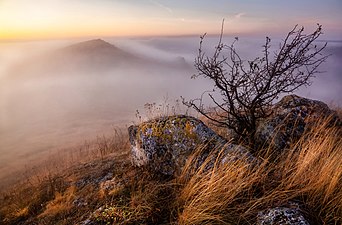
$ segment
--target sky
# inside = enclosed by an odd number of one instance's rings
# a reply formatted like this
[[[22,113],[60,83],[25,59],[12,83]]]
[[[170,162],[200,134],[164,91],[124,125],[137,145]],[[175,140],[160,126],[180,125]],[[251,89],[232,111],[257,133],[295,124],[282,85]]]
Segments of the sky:
[[[236,35],[255,35],[268,33],[283,34],[297,24],[312,28],[318,23],[322,24],[327,38],[334,39],[342,39],[342,0],[248,0],[217,0],[213,1],[197,0],[0,0],[0,40],[47,39],[57,39],[82,37],[137,36],[153,36],[196,35],[206,33],[219,33],[222,19],[225,19],[225,33]]]

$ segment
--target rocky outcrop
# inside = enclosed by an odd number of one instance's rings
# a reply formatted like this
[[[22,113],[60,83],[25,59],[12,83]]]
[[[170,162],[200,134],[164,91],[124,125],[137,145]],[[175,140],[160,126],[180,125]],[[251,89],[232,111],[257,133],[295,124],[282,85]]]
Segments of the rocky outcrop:
[[[278,150],[288,147],[290,143],[300,138],[303,134],[305,130],[310,129],[318,123],[316,122],[322,118],[331,117],[332,124],[338,122],[338,117],[335,111],[331,110],[326,104],[320,101],[303,98],[296,95],[290,95],[282,98],[281,101],[274,105],[272,109],[272,114],[267,118],[258,124],[255,137],[256,137],[256,142],[260,145],[270,145]]]
[[[129,127],[129,137],[131,145],[131,151],[132,163],[137,166],[147,166],[154,171],[167,175],[174,175],[182,169],[190,154],[194,153],[198,148],[203,148],[197,160],[198,167],[202,164],[210,153],[215,150],[219,150],[223,149],[222,163],[232,160],[239,156],[249,154],[247,150],[241,146],[231,144],[227,144],[226,140],[214,132],[201,121],[195,118],[188,116],[181,115],[177,116],[164,117],[148,121],[136,126]],[[215,156],[213,162],[206,167],[213,167]]]
[[[297,204],[291,204],[290,206],[286,207],[278,207],[272,208],[259,212],[257,216],[257,225],[309,225],[309,222],[305,219],[300,210]]]
[[[212,168],[217,161],[217,156],[221,155],[220,162],[224,163],[225,161],[236,160],[243,157],[247,158],[251,161],[255,160],[248,150],[242,146],[229,143],[199,120],[189,116],[180,115],[180,116],[163,117],[145,122],[139,125],[129,127],[129,133],[131,148],[132,163],[137,166],[147,166],[153,170],[166,175],[173,175],[182,169],[190,154],[202,147],[203,151],[197,157],[196,166],[202,165],[209,155],[211,156],[210,163],[205,166],[209,169]],[[289,95],[273,106],[271,115],[258,123],[255,135],[257,146],[271,146],[276,149],[281,150],[288,147],[292,143],[297,140],[303,135],[305,131],[314,127],[320,119],[330,117],[331,124],[337,125],[341,123],[336,112],[332,110],[324,103],[319,101],[303,98],[296,95]]]

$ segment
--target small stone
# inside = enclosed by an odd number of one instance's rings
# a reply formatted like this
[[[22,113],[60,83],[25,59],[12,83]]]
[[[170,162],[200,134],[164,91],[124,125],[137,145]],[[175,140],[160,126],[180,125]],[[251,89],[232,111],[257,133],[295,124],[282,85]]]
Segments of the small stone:
[[[257,218],[257,225],[310,225],[308,222],[301,213],[299,208],[297,204],[291,204],[291,206],[287,207],[278,207],[265,210],[258,213]]]

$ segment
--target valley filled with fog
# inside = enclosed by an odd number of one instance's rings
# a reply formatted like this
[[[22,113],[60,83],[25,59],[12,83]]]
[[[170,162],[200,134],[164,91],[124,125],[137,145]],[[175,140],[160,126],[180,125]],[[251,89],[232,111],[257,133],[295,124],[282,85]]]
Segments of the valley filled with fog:
[[[0,43],[0,179],[20,166],[28,166],[41,157],[59,150],[78,145],[99,135],[111,133],[113,127],[124,128],[137,121],[135,115],[137,110],[144,114],[144,103],[173,104],[182,96],[188,99],[199,97],[203,91],[213,89],[209,80],[190,78],[196,72],[193,66],[199,43],[199,37],[171,37],[169,38],[139,38],[125,39],[121,38],[111,39],[53,41]],[[329,42],[325,54],[332,54],[320,68],[325,73],[317,74],[311,86],[297,91],[299,95],[320,100],[333,105],[342,105],[342,63],[342,42]],[[261,55],[263,39],[240,38],[236,46],[243,58],[248,59]],[[205,41],[205,48],[209,52],[217,41],[217,37],[208,37]],[[230,43],[233,39],[227,38],[226,42]],[[277,46],[278,41],[274,39],[274,45]]]

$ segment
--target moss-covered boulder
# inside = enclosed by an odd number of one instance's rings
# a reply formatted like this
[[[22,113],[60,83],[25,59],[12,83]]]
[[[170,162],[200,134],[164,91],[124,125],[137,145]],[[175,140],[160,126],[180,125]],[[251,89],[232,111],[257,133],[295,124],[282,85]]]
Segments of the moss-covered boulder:
[[[228,144],[225,139],[218,135],[201,121],[193,117],[181,115],[177,116],[163,117],[145,122],[135,126],[128,127],[131,146],[131,151],[132,163],[137,166],[147,166],[154,171],[167,175],[174,175],[179,172],[180,172],[189,156],[197,150],[202,148],[201,154],[198,157],[197,161],[198,167],[205,161],[206,157],[213,151],[216,151],[223,148],[227,148],[223,152],[228,155],[223,157],[223,162],[229,160],[228,154],[238,150],[239,154],[234,154],[234,156],[241,155],[242,149],[245,149],[241,146],[237,147],[232,144]],[[213,165],[209,165],[211,168]]]

